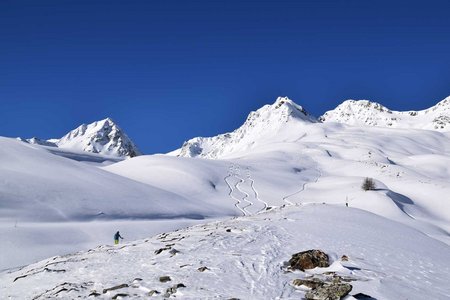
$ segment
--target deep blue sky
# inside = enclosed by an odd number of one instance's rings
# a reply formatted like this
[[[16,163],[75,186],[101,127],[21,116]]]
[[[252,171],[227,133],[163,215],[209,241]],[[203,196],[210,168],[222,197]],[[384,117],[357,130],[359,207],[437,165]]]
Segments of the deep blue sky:
[[[200,1],[64,0],[44,1],[0,0],[0,135],[49,138],[59,137],[81,124],[111,116],[145,153],[165,152],[180,147],[183,141],[196,136],[210,136],[232,130],[242,124],[249,112],[274,101],[278,95],[289,96],[317,117],[347,99],[371,99],[395,110],[424,109],[450,95],[450,1],[337,1],[282,1]]]

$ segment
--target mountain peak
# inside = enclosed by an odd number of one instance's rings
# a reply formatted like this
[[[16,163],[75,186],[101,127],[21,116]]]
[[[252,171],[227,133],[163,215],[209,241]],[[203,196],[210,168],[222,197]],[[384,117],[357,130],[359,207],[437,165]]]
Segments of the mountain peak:
[[[344,101],[341,105],[337,106],[357,108],[355,107],[357,107],[369,110],[375,110],[375,111],[391,113],[391,110],[390,110],[384,106],[376,102],[368,100],[354,100],[351,99]]]
[[[141,153],[136,146],[117,124],[109,117],[89,124],[83,124],[69,132],[60,139],[54,139],[44,140],[34,137],[29,139],[17,138],[20,140],[27,143],[59,148],[76,150],[118,157],[132,157],[141,155]]]
[[[425,110],[417,111],[393,111],[376,102],[365,100],[347,100],[338,106],[333,110],[327,112],[318,119],[323,122],[334,122],[343,123],[351,125],[359,125],[385,127],[400,128],[410,128],[443,131],[450,131],[450,98],[449,96],[432,107]]]
[[[278,97],[275,102],[271,106],[271,108],[275,110],[284,108],[290,116],[308,120],[309,121],[315,121],[314,117],[313,117],[301,106],[296,103],[292,100],[285,96],[286,97]]]
[[[94,122],[90,124],[83,124],[66,134],[66,135],[56,142],[56,145],[61,148],[70,148],[88,152],[97,153],[121,157],[133,157],[141,154],[135,145],[117,124],[109,117],[102,120]]]
[[[250,112],[246,120],[242,126],[232,132],[223,134],[213,137],[198,137],[185,142],[180,150],[175,152],[178,156],[193,157],[217,158],[222,156],[256,147],[259,145],[275,139],[289,138],[292,134],[286,133],[294,131],[305,124],[315,123],[317,120],[306,112],[302,107],[287,97],[278,97],[274,103],[270,105],[266,105],[255,111]]]

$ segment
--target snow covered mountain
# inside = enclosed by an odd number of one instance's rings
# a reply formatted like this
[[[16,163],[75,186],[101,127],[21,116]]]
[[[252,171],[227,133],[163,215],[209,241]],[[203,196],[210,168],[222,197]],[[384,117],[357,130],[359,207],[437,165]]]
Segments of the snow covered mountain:
[[[327,112],[318,119],[324,122],[336,122],[359,126],[363,125],[370,126],[375,126],[397,128],[405,128],[424,129],[442,131],[450,131],[450,97],[448,97],[429,109],[418,111],[404,111],[406,112],[393,111],[378,103],[365,100],[349,100],[345,101],[333,110]]]
[[[84,124],[66,134],[66,135],[59,139],[42,140],[37,138],[33,138],[25,140],[27,143],[55,147],[64,149],[94,153],[117,157],[134,157],[142,154],[141,153],[136,146],[117,124],[110,118],[106,118],[106,119],[94,122],[90,124]]]
[[[250,113],[247,118],[244,124],[233,132],[219,135],[215,137],[196,137],[184,143],[181,149],[172,153],[179,156],[188,157],[219,158],[231,153],[242,152],[258,147],[261,142],[274,140],[281,130],[285,130],[286,124],[292,125],[293,123],[300,124],[316,123],[318,121],[313,117],[302,107],[286,97],[280,97],[271,105],[266,105],[256,111]]]
[[[378,103],[365,100],[349,100],[345,101],[333,110],[327,112],[317,119],[306,112],[304,108],[286,97],[279,97],[274,104],[264,106],[255,112],[251,112],[242,126],[234,131],[213,137],[197,137],[185,142],[181,148],[167,154],[185,157],[222,158],[257,148],[262,143],[271,143],[277,140],[286,140],[287,136],[292,135],[298,139],[298,135],[292,133],[296,131],[302,131],[302,127],[308,126],[309,123],[324,122],[335,122],[357,126],[371,126],[412,129],[423,129],[441,131],[450,131],[450,96],[429,109],[418,111],[409,111],[403,112],[393,111]]]
[[[450,275],[450,182],[450,131],[350,125],[336,122],[319,122],[288,98],[278,98],[276,102],[251,113],[244,124],[235,131],[215,137],[192,139],[176,152],[181,155],[144,155],[131,159],[118,159],[109,165],[87,164],[51,154],[64,149],[22,143],[13,139],[0,138],[0,234],[3,238],[0,248],[0,269],[10,268],[0,273],[0,294],[12,299],[71,298],[96,296],[100,298],[143,297],[197,299],[201,298],[282,299],[304,299],[307,288],[295,285],[293,280],[311,277],[335,282],[337,276],[345,277],[354,288],[346,299],[448,299]],[[286,262],[294,252],[320,248],[330,255],[332,266],[303,272],[286,272]],[[118,229],[128,242],[118,246],[110,246],[112,236]],[[360,186],[366,177],[373,178],[375,190],[365,191]],[[54,257],[19,269],[12,269],[50,256]],[[433,111],[442,110],[448,104],[443,103]],[[386,113],[381,106],[375,111]],[[347,261],[339,259],[345,253]],[[85,250],[75,254],[65,254]]]

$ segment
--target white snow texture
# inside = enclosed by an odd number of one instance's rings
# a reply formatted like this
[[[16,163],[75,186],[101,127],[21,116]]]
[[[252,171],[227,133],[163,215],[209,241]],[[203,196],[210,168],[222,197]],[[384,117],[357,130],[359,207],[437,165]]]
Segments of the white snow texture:
[[[166,155],[142,155],[121,130],[109,119],[81,126],[59,140],[44,141],[36,139],[25,142],[9,138],[0,138],[0,233],[3,238],[0,244],[0,295],[6,299],[85,298],[113,299],[142,297],[194,299],[303,299],[308,289],[292,285],[293,279],[311,276],[325,278],[333,273],[351,279],[352,290],[345,299],[387,299],[450,299],[450,116],[450,98],[445,99],[432,108],[417,112],[394,112],[374,102],[348,100],[316,120],[304,108],[286,97],[280,97],[272,104],[250,113],[244,124],[233,132],[206,138],[198,137],[185,142],[182,147]],[[331,267],[290,272],[285,265],[293,253],[318,248],[330,255]],[[361,186],[366,177],[374,178],[375,190],[364,191]],[[112,245],[112,236],[118,229],[125,238],[119,245]],[[170,276],[171,282],[160,282],[160,276]],[[341,261],[342,254],[348,256],[348,261]]]

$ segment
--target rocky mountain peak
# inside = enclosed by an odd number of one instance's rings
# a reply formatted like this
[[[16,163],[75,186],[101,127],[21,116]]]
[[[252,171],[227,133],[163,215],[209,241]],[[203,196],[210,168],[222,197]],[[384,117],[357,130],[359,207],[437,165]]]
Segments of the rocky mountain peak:
[[[118,157],[132,157],[141,155],[141,153],[136,146],[117,124],[110,118],[105,119],[88,124],[83,124],[68,133],[59,139],[53,139],[45,140],[34,137],[29,139],[17,138],[20,140],[27,143],[60,148],[101,154]]]
[[[90,124],[83,124],[70,132],[56,142],[57,146],[61,148],[72,148],[88,152],[97,153],[121,157],[133,157],[141,154],[137,147],[135,145],[117,124],[111,119],[111,118],[107,118],[102,120],[94,122]]]

